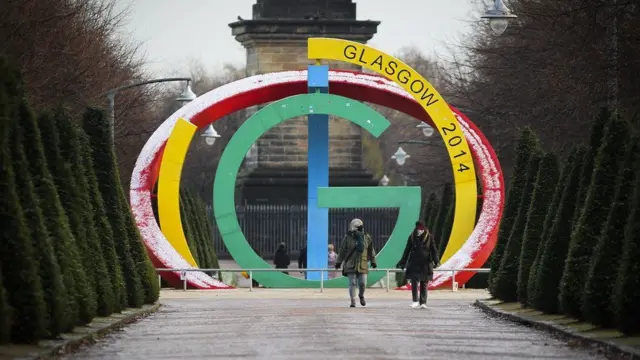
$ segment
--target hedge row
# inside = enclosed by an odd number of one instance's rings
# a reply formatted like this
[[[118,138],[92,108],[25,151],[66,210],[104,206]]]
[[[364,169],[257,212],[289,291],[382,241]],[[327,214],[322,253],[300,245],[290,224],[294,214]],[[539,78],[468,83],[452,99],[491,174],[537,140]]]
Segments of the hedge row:
[[[159,291],[154,269],[146,253],[120,183],[108,124],[102,111],[89,109],[81,120],[82,128],[61,108],[35,115],[22,92],[20,75],[4,58],[0,58],[0,195],[2,226],[0,245],[0,343],[32,343],[40,339],[54,338],[78,325],[86,324],[97,316],[105,316],[128,307],[137,307],[157,301]]]
[[[200,197],[196,196],[194,192],[187,190],[181,190],[181,218],[187,241],[190,250],[200,268],[216,269],[219,268],[218,259],[214,249],[213,240],[212,225],[207,215],[206,206]]]
[[[516,154],[516,172],[510,190],[497,248],[492,261],[490,291],[494,297],[504,301],[517,301],[547,313],[564,314],[605,327],[617,328],[627,334],[640,333],[640,220],[640,139],[630,136],[630,123],[603,109],[593,126],[591,139],[588,147],[577,146],[565,162],[560,175],[554,154],[547,154],[540,160],[540,149],[534,136],[528,129],[523,132]]]

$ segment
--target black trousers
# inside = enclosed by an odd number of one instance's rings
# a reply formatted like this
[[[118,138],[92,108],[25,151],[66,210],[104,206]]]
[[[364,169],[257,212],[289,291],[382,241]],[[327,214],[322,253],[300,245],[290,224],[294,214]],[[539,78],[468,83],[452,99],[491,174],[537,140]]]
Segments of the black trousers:
[[[428,281],[420,281],[416,279],[411,279],[411,286],[412,296],[413,302],[419,302],[422,306],[422,304],[426,304],[427,296],[427,285]],[[418,296],[418,289],[419,291],[419,299]]]

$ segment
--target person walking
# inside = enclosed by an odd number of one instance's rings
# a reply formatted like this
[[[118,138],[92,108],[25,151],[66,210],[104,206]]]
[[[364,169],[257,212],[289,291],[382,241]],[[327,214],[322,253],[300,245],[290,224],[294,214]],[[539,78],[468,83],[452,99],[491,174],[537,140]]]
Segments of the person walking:
[[[427,283],[433,279],[433,269],[440,265],[438,252],[433,235],[429,231],[422,222],[416,222],[416,225],[412,233],[409,237],[402,258],[395,267],[402,269],[406,268],[406,279],[410,280],[413,302],[411,308],[422,308],[426,309],[427,293]]]
[[[305,245],[300,251],[298,259],[298,268],[301,269],[306,269],[307,267],[307,248]],[[308,272],[304,271],[306,272],[302,272],[306,280],[308,273]]]
[[[361,306],[366,306],[366,302],[364,296],[368,271],[368,263],[370,260],[372,268],[377,268],[376,259],[376,253],[370,235],[364,232],[363,224],[362,220],[356,218],[350,222],[349,230],[341,242],[335,267],[337,269],[342,268],[342,274],[348,277],[349,283],[349,295],[351,300],[350,307],[356,307],[355,295],[356,285],[358,288],[358,295]]]
[[[279,246],[274,256],[274,264],[276,269],[287,269],[290,264],[290,258],[286,248],[286,245],[283,241]],[[287,275],[290,273],[286,272],[282,272]]]
[[[335,265],[337,261],[337,254],[334,250],[334,245],[329,243],[328,248],[328,267],[330,268],[335,267]],[[330,279],[336,278],[337,276],[337,272],[333,271],[329,272],[328,277]]]

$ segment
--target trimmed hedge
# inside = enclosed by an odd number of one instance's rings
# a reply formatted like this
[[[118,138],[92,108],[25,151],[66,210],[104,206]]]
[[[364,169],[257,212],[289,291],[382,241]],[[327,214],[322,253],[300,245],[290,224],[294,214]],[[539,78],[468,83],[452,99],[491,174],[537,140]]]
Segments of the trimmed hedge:
[[[581,311],[581,303],[588,272],[590,261],[602,230],[606,225],[608,214],[613,202],[621,166],[621,160],[627,151],[629,126],[627,122],[617,117],[613,117],[608,123],[605,132],[605,136],[598,151],[589,189],[578,221],[575,225],[572,234],[564,271],[560,286],[560,306],[563,312],[567,315],[580,318],[584,317]]]
[[[104,202],[107,216],[110,221],[115,246],[125,282],[127,299],[127,306],[139,309],[144,303],[144,293],[138,271],[132,256],[128,233],[125,223],[119,191],[120,184],[110,132],[109,126],[103,111],[96,109],[88,109],[83,116],[83,127],[91,145],[95,172],[98,182],[98,186]]]
[[[453,198],[454,196],[453,191],[452,184],[446,183],[443,188],[441,198],[441,200],[433,227],[431,230],[434,236],[434,240],[438,245],[438,249],[442,238],[442,234],[445,232],[444,227],[445,229],[446,218],[450,207],[455,206],[453,202]]]
[[[438,246],[438,251],[441,259],[443,255],[448,244],[452,229],[454,219],[455,211],[455,196],[454,194],[452,204],[449,206],[442,229],[440,232],[440,240]]]
[[[505,247],[500,266],[493,280],[494,292],[494,296],[505,302],[517,300],[517,284],[519,264],[519,256],[521,249],[527,218],[527,213],[532,197],[536,178],[542,154],[539,151],[532,154],[527,172],[523,194],[520,204],[520,208],[507,243]]]
[[[496,296],[493,281],[500,267],[505,248],[517,217],[526,182],[526,174],[532,152],[538,147],[537,140],[531,129],[527,127],[521,134],[516,151],[516,159],[513,171],[513,175],[500,225],[498,239],[490,260],[489,287],[492,296]]]
[[[535,308],[545,312],[554,314],[559,312],[558,298],[559,294],[559,286],[563,271],[573,223],[577,195],[576,189],[579,184],[581,174],[580,170],[586,157],[586,150],[579,146],[575,153],[575,160],[570,164],[569,175],[563,187],[562,195],[553,221],[547,237],[547,241],[543,251],[537,271],[536,283],[535,287],[536,291],[530,302]]]
[[[562,174],[555,187],[551,204],[547,210],[539,244],[534,261],[531,267],[527,285],[527,295],[530,306],[539,296],[537,285],[537,279],[538,269],[540,265],[543,252],[547,245],[552,226],[559,208],[563,192],[573,167],[573,163],[576,162],[577,150],[573,148],[562,168]]]
[[[58,132],[55,125],[56,121],[52,115],[47,112],[38,117],[38,127],[40,131],[45,158],[58,195],[58,201],[51,208],[50,227],[59,226],[60,235],[65,237],[68,244],[67,250],[71,260],[75,289],[67,289],[75,296],[79,312],[79,324],[89,323],[95,316],[97,307],[94,278],[91,274],[94,260],[91,255],[86,242],[86,228],[80,216],[83,210],[78,202],[81,196],[79,192],[69,165],[65,162],[60,153],[60,144]],[[62,113],[56,116],[64,116]],[[49,199],[54,199],[52,195]]]
[[[75,208],[79,210],[80,222],[82,229],[78,232],[84,237],[76,239],[83,239],[85,244],[85,267],[88,275],[92,278],[97,305],[96,314],[103,317],[113,313],[116,309],[115,303],[116,301],[112,283],[101,244],[103,237],[98,232],[96,227],[94,206],[91,200],[89,181],[82,157],[84,153],[79,138],[81,131],[66,114],[58,111],[55,117],[55,124],[59,134],[60,144],[60,154],[69,167],[74,177],[75,185],[78,192],[78,197],[75,202]]]
[[[23,146],[23,136],[18,126],[15,126],[11,136],[11,150],[13,161],[13,168],[17,183],[22,185],[17,187],[17,192],[24,209],[24,215],[27,225],[27,231],[34,247],[34,257],[38,264],[38,273],[42,283],[43,295],[46,306],[46,313],[45,324],[47,328],[46,337],[54,337],[67,330],[74,325],[69,317],[67,306],[69,294],[64,285],[60,268],[46,227],[42,210],[40,206],[29,170],[29,164],[25,156]]]
[[[519,302],[525,305],[528,304],[527,288],[529,280],[530,271],[542,240],[542,231],[547,213],[558,182],[559,168],[557,157],[551,153],[547,153],[540,162],[530,205],[528,210],[526,224],[519,257],[519,267],[517,277],[517,297]]]
[[[431,206],[428,213],[426,214],[425,223],[426,227],[431,231],[433,231],[433,230],[439,209],[440,205],[440,201],[435,193],[432,193],[429,198],[430,203],[431,201]]]
[[[626,227],[633,199],[634,184],[636,177],[635,171],[637,164],[640,147],[637,139],[634,139],[626,156],[617,188],[614,203],[609,212],[605,226],[599,236],[591,260],[583,294],[581,312],[588,321],[601,326],[611,326],[615,325],[614,316],[614,307],[611,301],[618,272],[621,251],[623,247]]]

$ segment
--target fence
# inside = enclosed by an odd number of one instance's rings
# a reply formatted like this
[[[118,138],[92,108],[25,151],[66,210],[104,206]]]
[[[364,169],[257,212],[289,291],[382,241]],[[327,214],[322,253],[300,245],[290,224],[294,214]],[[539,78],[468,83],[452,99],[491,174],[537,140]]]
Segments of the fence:
[[[236,211],[241,228],[250,245],[261,257],[271,259],[279,243],[285,242],[293,258],[297,259],[300,249],[306,246],[307,222],[307,205],[245,205],[236,207]],[[329,243],[338,246],[348,228],[350,221],[354,218],[359,218],[363,220],[366,231],[371,235],[374,246],[378,250],[382,248],[388,239],[396,223],[398,210],[391,208],[355,208],[351,209],[329,209]],[[215,226],[214,227],[214,241],[216,253],[220,259],[231,258]],[[208,216],[212,217],[212,208],[208,207]]]

